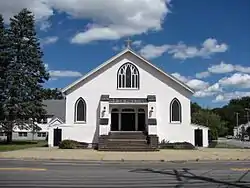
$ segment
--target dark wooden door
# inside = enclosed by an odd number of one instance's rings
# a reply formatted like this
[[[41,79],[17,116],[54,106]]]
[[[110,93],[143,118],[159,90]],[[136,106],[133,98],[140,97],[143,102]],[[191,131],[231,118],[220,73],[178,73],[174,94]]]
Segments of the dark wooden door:
[[[62,139],[62,129],[57,129],[59,128],[55,129],[54,130],[54,146],[59,146],[60,143]]]
[[[202,147],[203,145],[203,133],[202,129],[195,129],[195,146]]]
[[[121,113],[121,131],[135,131],[135,113]]]
[[[138,113],[138,131],[145,131],[145,113]]]
[[[117,113],[111,113],[111,131],[119,131],[119,114]]]

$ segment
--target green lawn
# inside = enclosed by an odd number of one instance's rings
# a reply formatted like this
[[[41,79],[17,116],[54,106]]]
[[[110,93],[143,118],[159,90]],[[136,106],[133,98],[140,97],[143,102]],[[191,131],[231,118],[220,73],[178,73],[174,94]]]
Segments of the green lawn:
[[[5,142],[0,142],[0,152],[6,151],[10,151],[15,150],[24,149],[34,147],[45,147],[47,145],[47,141],[14,141],[10,144],[6,144]]]

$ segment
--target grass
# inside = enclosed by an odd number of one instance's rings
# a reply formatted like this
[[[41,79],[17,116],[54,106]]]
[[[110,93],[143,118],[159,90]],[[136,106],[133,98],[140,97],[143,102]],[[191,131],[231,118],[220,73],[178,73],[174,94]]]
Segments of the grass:
[[[13,141],[12,143],[8,144],[5,142],[0,142],[0,152],[9,151],[24,149],[28,148],[37,147],[45,147],[47,145],[47,141]]]

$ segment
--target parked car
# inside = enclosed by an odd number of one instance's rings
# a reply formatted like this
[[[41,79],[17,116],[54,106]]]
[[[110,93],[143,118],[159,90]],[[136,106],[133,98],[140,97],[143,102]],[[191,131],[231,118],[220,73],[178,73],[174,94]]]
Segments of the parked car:
[[[249,141],[249,136],[247,135],[244,136],[244,141]]]
[[[229,139],[233,139],[233,136],[231,135],[227,135],[226,138]]]

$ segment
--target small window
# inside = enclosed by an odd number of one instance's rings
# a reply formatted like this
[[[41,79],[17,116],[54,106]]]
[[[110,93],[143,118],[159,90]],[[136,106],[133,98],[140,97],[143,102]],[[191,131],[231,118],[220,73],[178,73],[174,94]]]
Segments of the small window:
[[[46,132],[41,132],[37,133],[37,136],[40,137],[46,137]]]
[[[181,105],[178,99],[174,98],[176,99],[173,99],[170,105],[170,121],[174,123],[174,122],[179,123],[181,122]]]
[[[0,132],[0,136],[5,136],[8,135],[4,132]]]
[[[27,132],[19,132],[18,135],[20,137],[27,137]]]
[[[85,103],[84,99],[80,98],[81,99],[78,99],[75,105],[75,122],[86,122],[86,101]]]

